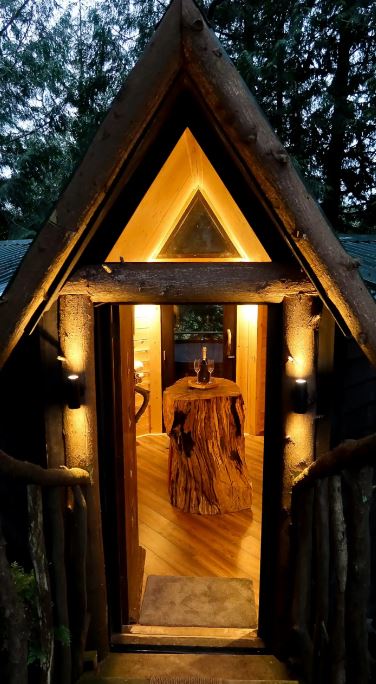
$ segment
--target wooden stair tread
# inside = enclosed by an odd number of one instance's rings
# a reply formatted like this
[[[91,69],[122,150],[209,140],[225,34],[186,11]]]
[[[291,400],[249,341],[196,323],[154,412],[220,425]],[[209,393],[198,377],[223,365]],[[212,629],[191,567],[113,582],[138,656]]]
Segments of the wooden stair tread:
[[[100,676],[90,680],[82,678],[79,680],[79,684],[82,682],[89,681],[95,684],[150,684],[150,679],[127,679],[116,677],[100,677]],[[299,684],[298,680],[259,680],[221,680],[221,684]]]
[[[271,655],[236,655],[218,652],[205,654],[139,653],[112,653],[101,663],[97,672],[85,673],[80,680],[80,684],[89,683],[98,684],[102,683],[119,684],[146,684],[153,677],[180,678],[184,679],[193,678],[219,679],[224,684],[243,684],[268,683],[279,684],[287,682],[291,684],[297,684],[296,680],[291,680],[286,666]]]
[[[78,684],[84,684],[84,682],[92,682],[92,684],[150,684],[150,678],[139,679],[116,677],[104,677],[98,676],[89,679],[85,676],[80,679]],[[221,684],[299,684],[298,680],[275,679],[271,680],[250,679],[244,680],[222,679],[220,680]],[[192,677],[192,684],[194,684],[194,681]],[[210,682],[209,678],[207,682]]]

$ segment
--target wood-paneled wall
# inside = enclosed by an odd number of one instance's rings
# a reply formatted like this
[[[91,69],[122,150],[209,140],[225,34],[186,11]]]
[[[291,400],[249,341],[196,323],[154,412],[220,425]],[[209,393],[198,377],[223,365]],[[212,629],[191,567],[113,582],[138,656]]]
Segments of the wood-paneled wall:
[[[141,386],[150,391],[149,405],[137,424],[136,435],[162,432],[162,399],[161,376],[161,340],[160,305],[139,305],[134,307],[134,359],[143,363],[141,370],[144,373]],[[137,411],[143,400],[139,394],[135,394],[135,410]]]
[[[241,389],[245,403],[245,432],[254,435],[262,435],[264,430],[265,403],[266,342],[267,322],[267,307],[263,305],[238,305],[237,310],[237,347],[236,370],[236,381]]]

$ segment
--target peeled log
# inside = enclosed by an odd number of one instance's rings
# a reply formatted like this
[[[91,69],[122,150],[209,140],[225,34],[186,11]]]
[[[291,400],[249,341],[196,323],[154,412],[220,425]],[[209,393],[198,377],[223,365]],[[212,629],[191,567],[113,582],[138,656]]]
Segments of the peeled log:
[[[252,500],[252,487],[245,461],[244,420],[244,403],[239,387],[233,382],[223,379],[216,379],[219,385],[211,389],[197,390],[188,387],[187,378],[178,381],[164,392],[163,403],[164,420],[167,432],[170,438],[168,486],[171,504],[186,512],[206,514],[213,514],[237,511],[251,507]]]

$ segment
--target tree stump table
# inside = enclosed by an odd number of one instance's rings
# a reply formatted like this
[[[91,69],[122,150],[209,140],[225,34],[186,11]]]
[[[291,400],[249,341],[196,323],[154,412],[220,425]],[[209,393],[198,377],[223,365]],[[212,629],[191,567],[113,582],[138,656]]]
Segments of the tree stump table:
[[[216,384],[207,389],[193,389],[188,384],[188,378],[183,378],[165,390],[163,397],[163,412],[165,427],[170,438],[169,453],[169,469],[168,484],[170,500],[173,505],[186,512],[205,514],[214,514],[237,511],[251,507],[252,499],[252,487],[245,461],[244,420],[244,404],[240,389],[234,382],[216,377]]]

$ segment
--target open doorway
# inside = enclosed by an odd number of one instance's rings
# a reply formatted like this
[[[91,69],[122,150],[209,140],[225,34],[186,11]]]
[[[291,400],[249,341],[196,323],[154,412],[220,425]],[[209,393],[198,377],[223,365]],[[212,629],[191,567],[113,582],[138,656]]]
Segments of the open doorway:
[[[224,306],[219,304],[181,307],[146,305],[134,306],[134,366],[138,369],[140,385],[150,391],[150,403],[138,424],[136,445],[138,492],[139,542],[146,552],[143,587],[144,592],[148,577],[222,578],[252,580],[255,607],[257,614],[259,598],[262,492],[267,307],[254,305]],[[253,491],[252,508],[230,513],[214,515],[201,515],[185,513],[170,504],[167,487],[168,477],[169,437],[163,430],[162,397],[164,387],[185,375],[194,376],[193,360],[200,350],[202,344],[211,345],[210,352],[217,360],[216,369],[217,377],[229,377],[240,386],[245,405],[245,455]],[[206,624],[192,628],[175,625],[158,625],[154,619],[153,624],[137,624],[128,628],[133,635],[155,634],[157,629],[163,634],[219,634],[221,628],[212,629]],[[235,639],[256,634],[257,621],[251,628],[233,627]],[[136,412],[139,407],[140,399],[136,393]]]

